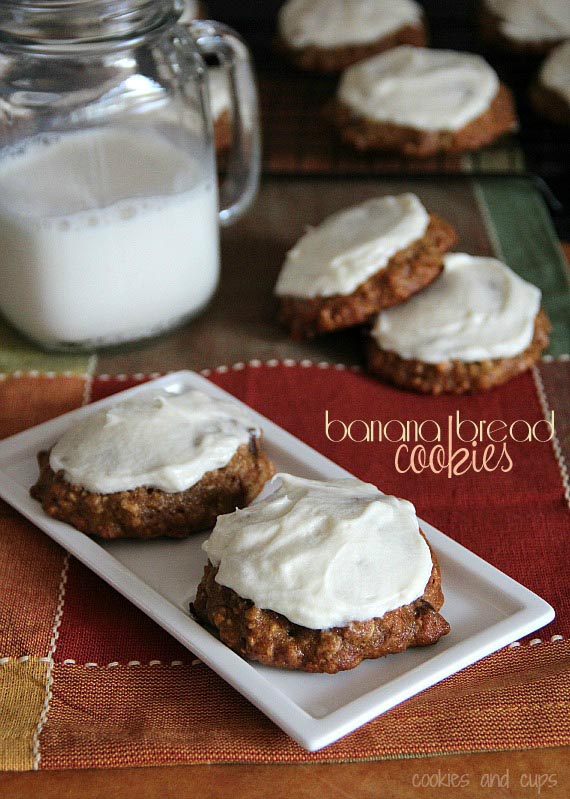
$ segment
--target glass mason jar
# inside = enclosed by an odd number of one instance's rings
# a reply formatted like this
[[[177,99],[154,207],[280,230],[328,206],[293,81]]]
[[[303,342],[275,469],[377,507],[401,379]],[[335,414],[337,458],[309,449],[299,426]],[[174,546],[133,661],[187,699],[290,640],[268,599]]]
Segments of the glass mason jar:
[[[234,31],[218,23],[206,21],[178,24],[182,8],[170,0],[0,0],[0,311],[15,328],[45,348],[76,351],[150,337],[178,325],[200,312],[212,297],[219,279],[219,227],[235,220],[253,201],[259,180],[260,152],[256,92],[247,47]],[[226,70],[231,101],[232,137],[225,178],[218,190],[205,56]]]

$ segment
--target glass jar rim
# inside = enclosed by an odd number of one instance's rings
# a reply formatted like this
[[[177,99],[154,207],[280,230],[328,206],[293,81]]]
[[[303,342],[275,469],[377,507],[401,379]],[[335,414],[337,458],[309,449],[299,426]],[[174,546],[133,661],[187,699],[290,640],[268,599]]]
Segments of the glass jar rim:
[[[32,49],[43,46],[50,49],[86,43],[126,43],[162,26],[165,22],[174,23],[182,11],[179,0],[55,0],[0,0],[0,43]]]

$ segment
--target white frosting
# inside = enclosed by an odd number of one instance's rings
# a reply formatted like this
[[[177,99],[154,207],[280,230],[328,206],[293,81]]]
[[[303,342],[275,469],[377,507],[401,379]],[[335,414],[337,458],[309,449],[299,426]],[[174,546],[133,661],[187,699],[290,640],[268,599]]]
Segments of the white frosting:
[[[429,548],[420,533],[414,507],[410,502],[382,494],[375,486],[353,479],[322,482],[280,474],[273,478],[282,484],[270,497],[243,510],[219,517],[211,536],[203,545],[212,564],[219,567],[216,580],[263,609],[269,609],[282,614],[294,623],[314,629],[323,629],[371,619],[413,601],[422,595],[430,577],[432,564]]]
[[[372,332],[373,337],[382,349],[394,352],[404,359],[415,359],[430,363],[458,360],[467,362],[515,356],[525,350],[532,341],[535,319],[540,307],[541,293],[539,289],[521,278],[502,262],[494,258],[455,253],[444,256],[444,270],[441,276],[428,287],[403,303],[380,313]]]
[[[410,193],[397,196],[374,198],[359,205],[339,212],[327,218],[317,228],[311,228],[288,253],[277,282],[275,290],[276,294],[306,297],[348,295],[371,276],[386,266],[392,256],[423,236],[429,223],[429,215],[417,197]]]
[[[240,445],[248,443],[252,431],[258,433],[253,422],[239,407],[230,402],[217,400],[198,391],[190,391],[177,395],[161,391],[148,394],[90,414],[84,420],[64,434],[50,452],[50,465],[53,471],[63,470],[65,479],[95,493],[109,493],[131,490],[139,486],[149,486],[168,492],[184,491],[194,485],[209,471],[224,467],[231,459]]]
[[[407,25],[414,25],[420,22],[422,15],[421,7],[412,0],[289,0],[280,9],[278,20],[279,30],[282,37],[291,47],[298,49],[310,46],[331,48],[354,44],[369,43],[388,35]]]
[[[486,0],[487,7],[500,21],[499,26],[502,33],[510,38],[521,41],[534,42],[563,39],[570,37],[570,0]]]
[[[375,121],[391,123],[423,130],[458,130],[487,110],[498,91],[499,83],[496,73],[484,59],[476,55],[451,51],[401,46],[350,66],[343,74],[338,91],[338,99],[358,114]]]
[[[540,82],[547,88],[556,92],[560,95],[570,104],[570,41],[567,41],[554,49],[545,60],[540,72]]]

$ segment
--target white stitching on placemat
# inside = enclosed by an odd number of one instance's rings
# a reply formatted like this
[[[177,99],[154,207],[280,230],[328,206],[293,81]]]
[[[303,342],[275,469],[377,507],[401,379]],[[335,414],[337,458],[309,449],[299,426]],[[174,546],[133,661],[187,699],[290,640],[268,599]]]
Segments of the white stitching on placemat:
[[[62,621],[66,587],[70,558],[69,552],[65,554],[60,580],[55,618],[53,623],[47,657],[40,660],[49,664],[46,673],[45,693],[43,705],[33,737],[32,756],[32,769],[38,771],[41,759],[40,746],[40,736],[47,720],[50,708],[52,696],[54,657],[57,646],[57,642],[59,635],[59,629]]]
[[[230,371],[241,371],[247,367],[256,368],[262,366],[272,368],[282,365],[287,367],[298,366],[306,368],[312,367],[322,369],[333,368],[340,371],[349,370],[358,373],[364,371],[360,365],[349,365],[342,363],[331,363],[324,361],[316,363],[308,359],[297,360],[291,358],[277,359],[273,358],[265,361],[253,359],[246,363],[240,361],[230,365],[224,364],[215,367],[198,370],[200,374],[207,377],[215,373],[225,374]],[[141,382],[151,379],[156,379],[171,373],[171,371],[163,373],[158,372],[144,373],[138,372],[131,375],[124,373],[113,375],[106,373],[95,375],[96,360],[92,367],[91,360],[87,372],[76,376],[91,380],[96,379],[103,382],[107,382],[113,379],[122,382],[133,380]],[[56,378],[62,376],[73,377],[73,372],[68,371],[62,372],[29,370],[29,371],[17,370],[11,373],[7,372],[0,372],[0,382],[10,377],[31,377]],[[563,363],[570,362],[570,354],[564,353],[556,356],[545,355],[540,359],[544,363]],[[91,358],[96,359],[96,355]]]
[[[60,377],[64,377],[68,378],[73,377],[88,379],[91,369],[88,365],[88,372],[80,373],[75,373],[69,370],[59,372],[48,370],[50,371],[28,370],[16,370],[12,372],[0,372],[0,381],[4,381],[8,378],[14,378],[18,379],[23,378],[40,378],[55,379]],[[96,367],[92,367],[92,371],[94,373]]]
[[[49,664],[46,673],[46,679],[44,701],[36,729],[33,736],[32,757],[32,770],[38,770],[41,761],[40,742],[40,737],[46,722],[50,709],[52,697],[54,657],[59,636],[59,631],[63,616],[67,579],[70,561],[70,553],[66,552],[63,562],[59,585],[57,605],[46,662]],[[82,399],[82,405],[87,405],[91,400],[93,377],[97,362],[97,355],[92,355],[89,359]]]
[[[128,668],[143,667],[154,667],[159,666],[171,668],[182,667],[194,667],[203,664],[202,660],[195,658],[187,662],[180,660],[173,660],[169,662],[164,662],[158,659],[151,659],[148,663],[139,661],[131,661],[124,663],[115,660],[105,664],[101,664],[91,661],[83,663],[77,663],[73,658],[67,658],[60,664],[67,667],[88,668],[98,668],[111,669],[119,667]],[[552,634],[549,639],[545,639],[535,638],[523,645],[520,641],[515,641],[509,644],[506,648],[515,648],[527,646],[534,646],[546,643],[556,643],[568,640],[559,634]],[[18,657],[0,657],[0,666],[15,662],[25,663],[32,659],[30,655],[25,655]],[[50,663],[52,667],[56,664],[51,657],[41,657],[35,659],[41,662]]]
[[[549,642],[539,638],[534,638],[528,642],[527,646],[535,646],[539,644],[547,643]],[[550,637],[550,643],[555,643],[566,640],[561,634],[555,634]],[[508,648],[517,648],[522,646],[521,641],[515,641],[508,645]]]
[[[562,362],[560,363],[570,362],[570,354],[565,353],[554,356],[546,354],[542,356],[541,361],[544,363],[551,363]]]
[[[130,667],[139,666],[162,666],[169,667],[196,666],[201,664],[202,662],[199,658],[195,658],[188,662],[180,660],[173,660],[169,662],[164,662],[159,659],[152,659],[147,663],[135,660],[124,663],[117,661],[112,661],[106,664],[101,664],[91,661],[83,663],[78,663],[74,658],[66,658],[60,664],[64,666],[69,666],[107,668],[114,668],[120,666]],[[30,655],[25,655],[17,657],[11,656],[0,657],[0,666],[9,664],[13,662],[24,663],[34,660],[46,663],[51,664],[52,669],[55,664],[53,657],[56,647],[50,656],[34,657]],[[55,641],[59,637],[56,634]],[[63,596],[61,605],[63,606]],[[61,623],[61,614],[59,620]]]
[[[568,506],[570,509],[570,480],[567,467],[557,434],[554,428],[551,442],[552,448],[559,467],[565,499]],[[532,372],[537,393],[542,411],[545,419],[548,419],[549,411],[548,401],[545,386],[539,371],[537,367],[533,365]]]

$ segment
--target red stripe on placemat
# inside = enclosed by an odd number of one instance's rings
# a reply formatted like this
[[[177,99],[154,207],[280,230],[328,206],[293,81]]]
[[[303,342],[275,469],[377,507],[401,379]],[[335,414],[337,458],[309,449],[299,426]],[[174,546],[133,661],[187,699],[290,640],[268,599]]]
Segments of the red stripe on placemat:
[[[393,460],[399,443],[379,442],[329,441],[325,428],[325,413],[348,424],[351,420],[410,421],[434,420],[447,430],[447,418],[458,411],[462,419],[512,422],[521,419],[534,424],[543,418],[532,376],[528,373],[491,392],[467,397],[423,397],[405,393],[350,370],[280,365],[213,372],[211,380],[365,481],[375,482],[383,491],[410,499],[416,506],[419,515],[549,601],[556,608],[557,620],[540,634],[543,639],[552,634],[570,635],[570,600],[567,590],[567,565],[570,558],[570,518],[564,500],[559,468],[550,443],[508,441],[507,447],[513,464],[511,472],[474,472],[451,478],[431,472],[398,474]],[[93,661],[104,664],[111,661],[188,659],[188,653],[134,607],[76,563],[71,568],[57,654],[57,660]],[[93,396],[94,400],[135,384],[141,380],[94,379]],[[477,444],[477,466],[480,462],[485,442]],[[357,423],[352,430],[361,437],[364,427]]]
[[[57,651],[57,661],[62,662],[70,658],[80,663],[91,662],[104,666],[117,661],[124,663],[135,660],[145,664],[156,659],[168,664],[173,660],[188,661],[191,657],[186,649],[132,604],[76,560],[71,560],[67,583],[65,616],[60,632]],[[91,388],[91,401],[97,401],[150,380],[148,376],[125,376],[96,377]]]
[[[129,389],[148,381],[151,377],[142,375],[139,377],[125,375],[124,377],[110,376],[96,377],[93,381],[90,394],[91,402],[94,402],[103,399],[116,393],[122,391]]]
[[[70,658],[79,663],[91,662],[103,666],[116,662],[126,663],[136,661],[147,664],[156,659],[167,664],[175,660],[189,661],[193,658],[186,649],[130,602],[76,560],[72,559],[67,581],[65,611],[60,631],[56,656],[58,663]]]

